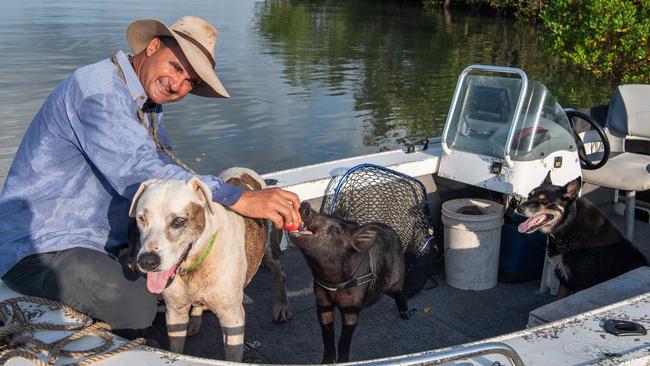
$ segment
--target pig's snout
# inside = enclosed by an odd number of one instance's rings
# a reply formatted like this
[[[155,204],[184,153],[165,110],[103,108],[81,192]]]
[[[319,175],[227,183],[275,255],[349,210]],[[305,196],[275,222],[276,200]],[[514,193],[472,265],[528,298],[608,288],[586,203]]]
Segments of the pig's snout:
[[[303,202],[300,207],[299,212],[303,221],[308,222],[313,218],[314,212],[311,207],[309,203],[305,202]]]

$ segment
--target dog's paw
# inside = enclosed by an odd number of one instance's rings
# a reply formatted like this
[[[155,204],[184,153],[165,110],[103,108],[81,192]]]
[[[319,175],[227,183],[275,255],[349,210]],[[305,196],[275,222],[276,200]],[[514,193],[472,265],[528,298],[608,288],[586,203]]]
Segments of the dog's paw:
[[[190,337],[196,335],[200,332],[200,329],[202,321],[202,317],[200,316],[190,316],[187,329],[187,336]]]
[[[283,304],[275,304],[273,308],[273,321],[276,322],[286,322],[290,320],[293,316],[291,307],[289,304],[285,303]]]

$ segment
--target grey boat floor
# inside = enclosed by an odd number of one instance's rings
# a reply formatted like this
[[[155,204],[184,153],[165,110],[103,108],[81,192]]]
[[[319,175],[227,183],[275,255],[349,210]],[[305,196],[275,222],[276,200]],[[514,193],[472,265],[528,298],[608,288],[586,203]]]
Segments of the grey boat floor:
[[[492,289],[481,291],[466,291],[451,287],[444,281],[444,272],[441,267],[433,276],[437,285],[430,280],[423,290],[409,300],[410,319],[402,320],[392,299],[385,296],[377,303],[361,312],[359,323],[353,338],[350,357],[355,361],[385,357],[440,348],[482,339],[520,330],[525,328],[529,311],[556,300],[553,295],[538,292],[539,280],[522,283],[499,283]],[[246,345],[244,361],[258,363],[292,364],[297,363],[319,363],[323,352],[320,329],[316,316],[311,274],[299,250],[291,248],[284,252],[281,262],[287,277],[287,283],[294,318],[287,323],[272,323],[271,316],[273,297],[270,272],[262,267],[246,290],[254,303],[245,305],[246,315]],[[199,357],[223,359],[223,347],[218,319],[211,313],[205,312],[200,334],[187,340],[185,353]],[[650,258],[650,225],[636,220],[634,243]],[[147,337],[158,341],[164,349],[168,344],[165,328],[164,314],[159,313],[152,328],[148,330]],[[623,223],[623,217],[609,215],[621,227]],[[600,208],[607,213],[612,213],[611,203]],[[340,327],[338,317],[335,322],[338,334]]]

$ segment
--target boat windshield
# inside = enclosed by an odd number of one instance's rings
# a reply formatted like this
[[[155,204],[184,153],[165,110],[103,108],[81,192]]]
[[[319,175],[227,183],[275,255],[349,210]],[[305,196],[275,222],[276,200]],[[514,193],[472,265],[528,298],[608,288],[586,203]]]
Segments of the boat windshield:
[[[575,145],[568,119],[561,107],[543,84],[536,81],[529,81],[527,89],[522,96],[522,79],[516,75],[502,74],[479,74],[469,73],[460,87],[456,103],[446,136],[446,142],[450,149],[463,151],[492,157],[503,158],[509,153],[512,160],[534,160],[541,159],[558,150],[575,150]],[[521,99],[521,111],[517,119],[513,119],[519,99]]]
[[[511,156],[513,160],[528,161],[542,159],[555,151],[577,151],[571,127],[565,112],[559,104],[544,85],[536,81],[530,81],[527,93],[510,145],[511,149]]]

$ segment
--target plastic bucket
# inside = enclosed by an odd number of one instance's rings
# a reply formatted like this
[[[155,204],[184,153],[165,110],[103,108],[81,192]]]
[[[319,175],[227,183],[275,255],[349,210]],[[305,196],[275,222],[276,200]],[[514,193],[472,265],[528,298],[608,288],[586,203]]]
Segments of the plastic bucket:
[[[492,201],[481,199],[453,199],[442,204],[442,221],[444,225],[445,269],[446,280],[449,285],[463,290],[483,290],[488,289],[496,285],[498,277],[498,271],[501,231],[504,220],[504,206]]]

